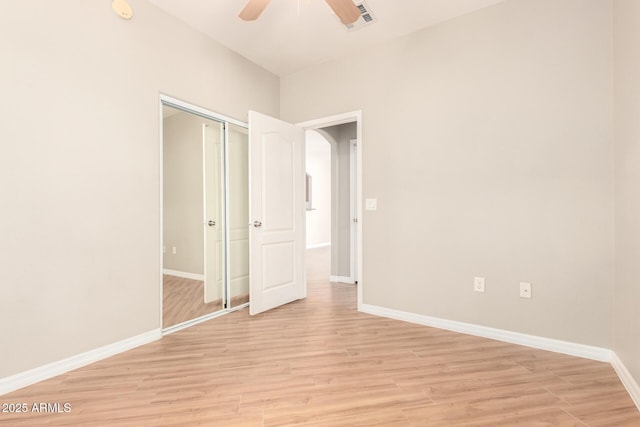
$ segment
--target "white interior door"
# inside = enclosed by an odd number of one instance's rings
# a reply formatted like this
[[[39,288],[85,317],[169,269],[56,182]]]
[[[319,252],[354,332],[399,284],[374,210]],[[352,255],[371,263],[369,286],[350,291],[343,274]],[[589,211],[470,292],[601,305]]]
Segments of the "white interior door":
[[[303,132],[301,128],[250,110],[249,116],[250,184],[250,266],[250,314],[253,315],[307,296],[304,267],[305,232],[304,185],[304,155]]]

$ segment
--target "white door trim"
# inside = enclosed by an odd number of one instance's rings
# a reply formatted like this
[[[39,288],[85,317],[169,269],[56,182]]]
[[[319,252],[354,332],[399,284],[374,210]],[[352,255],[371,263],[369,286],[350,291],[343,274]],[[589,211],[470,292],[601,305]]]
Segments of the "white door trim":
[[[358,171],[357,155],[359,149],[356,138],[350,141],[350,222],[350,273],[351,283],[358,283],[358,274],[357,263],[358,259],[357,240],[358,233],[357,230],[357,226],[360,219],[357,210],[357,204],[358,200],[356,187],[359,180],[357,175]]]
[[[297,123],[295,125],[301,127],[305,130],[316,129],[348,123],[356,122],[357,132],[356,137],[357,151],[356,162],[357,166],[356,187],[356,216],[359,220],[356,226],[357,234],[357,276],[358,283],[357,290],[357,307],[360,312],[363,302],[363,288],[364,284],[363,267],[362,224],[363,224],[362,207],[362,151],[363,146],[362,129],[362,109],[354,111]]]
[[[162,105],[166,105],[188,112],[193,113],[218,122],[228,122],[248,129],[248,123],[214,112],[202,107],[197,106],[161,93],[159,96],[160,102],[160,117],[162,120]],[[159,125],[162,126],[162,121]]]

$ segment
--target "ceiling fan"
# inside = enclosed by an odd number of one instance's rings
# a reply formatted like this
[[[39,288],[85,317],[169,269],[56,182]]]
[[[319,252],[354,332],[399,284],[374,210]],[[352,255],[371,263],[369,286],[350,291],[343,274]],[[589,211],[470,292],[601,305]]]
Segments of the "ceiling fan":
[[[342,23],[346,25],[353,24],[361,16],[361,12],[352,0],[325,0],[339,18]],[[252,21],[257,19],[271,0],[249,0],[238,16],[245,21]]]

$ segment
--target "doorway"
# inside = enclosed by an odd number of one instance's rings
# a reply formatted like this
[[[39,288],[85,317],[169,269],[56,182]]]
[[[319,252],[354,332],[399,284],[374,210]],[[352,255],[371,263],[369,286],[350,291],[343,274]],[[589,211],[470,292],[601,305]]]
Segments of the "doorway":
[[[313,259],[327,259],[330,264],[330,282],[358,283],[358,309],[362,303],[362,218],[361,206],[362,182],[362,161],[361,112],[357,111],[296,124],[315,140],[317,134],[330,144],[331,150],[331,193],[330,197],[331,225],[330,249],[326,249],[321,242],[312,241],[306,246],[311,250],[331,252],[329,255],[321,254]],[[312,210],[322,208],[315,201],[315,179],[311,175],[312,191]],[[318,216],[316,210],[307,211],[307,220],[312,216]]]

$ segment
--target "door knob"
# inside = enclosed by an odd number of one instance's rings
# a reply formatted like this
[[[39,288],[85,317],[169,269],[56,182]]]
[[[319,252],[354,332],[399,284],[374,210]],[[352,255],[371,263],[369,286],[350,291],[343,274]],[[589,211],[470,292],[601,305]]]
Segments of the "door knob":
[[[256,228],[258,228],[262,226],[262,222],[256,220],[256,221],[253,222],[253,226]]]
[[[216,222],[212,220],[209,220],[208,222],[208,226],[212,227],[216,225]]]

